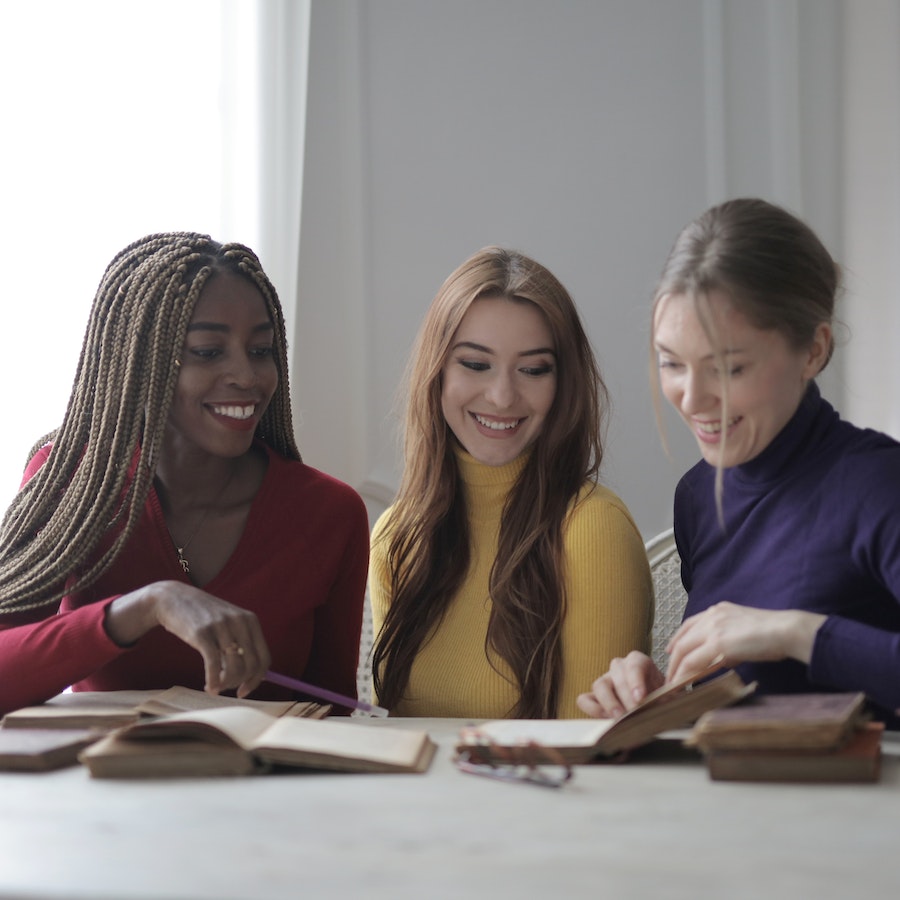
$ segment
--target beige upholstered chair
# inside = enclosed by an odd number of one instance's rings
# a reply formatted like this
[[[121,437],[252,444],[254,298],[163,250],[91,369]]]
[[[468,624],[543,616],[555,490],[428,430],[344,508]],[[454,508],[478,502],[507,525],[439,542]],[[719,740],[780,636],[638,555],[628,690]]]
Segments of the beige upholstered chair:
[[[367,584],[364,605],[357,675],[357,689],[359,699],[368,702],[373,702],[372,685],[371,654],[374,642],[374,633],[370,594]],[[392,503],[395,497],[395,488],[379,481],[366,480],[358,489],[366,505],[371,529],[380,516]]]
[[[664,649],[672,635],[681,623],[687,599],[686,593],[681,582],[680,559],[675,543],[673,529],[669,528],[645,543],[653,580],[656,607],[652,638],[652,656],[658,667],[665,673],[667,665],[667,656]]]

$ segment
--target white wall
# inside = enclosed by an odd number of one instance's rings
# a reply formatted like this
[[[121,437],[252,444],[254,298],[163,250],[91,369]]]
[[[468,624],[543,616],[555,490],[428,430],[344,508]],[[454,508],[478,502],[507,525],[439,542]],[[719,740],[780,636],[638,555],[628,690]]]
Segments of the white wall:
[[[846,353],[846,381],[845,410],[852,421],[889,432],[900,439],[900,267],[900,0],[870,0],[852,7],[849,0],[844,32],[845,64],[843,91],[846,125],[844,132],[844,175],[841,188],[846,226],[845,259],[849,287],[845,315],[849,331]]]
[[[656,431],[647,376],[648,306],[656,275],[679,228],[704,208],[729,196],[755,194],[786,205],[809,220],[837,255],[841,255],[841,98],[844,10],[838,0],[480,0],[312,0],[297,318],[293,357],[298,436],[305,459],[361,488],[374,512],[390,499],[399,476],[392,402],[414,335],[430,300],[446,275],[467,256],[488,242],[517,247],[545,264],[568,286],[580,308],[614,399],[604,480],[628,502],[645,537],[669,525],[674,482],[697,457],[692,439],[672,417],[666,418],[673,457],[666,458]],[[839,402],[844,379],[837,364],[824,383],[825,393]]]

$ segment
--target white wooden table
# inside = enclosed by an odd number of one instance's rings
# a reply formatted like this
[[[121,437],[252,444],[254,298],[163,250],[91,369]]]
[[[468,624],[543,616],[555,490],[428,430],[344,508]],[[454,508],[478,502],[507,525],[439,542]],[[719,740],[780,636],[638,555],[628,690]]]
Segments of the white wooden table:
[[[573,782],[559,790],[492,780],[458,772],[451,762],[451,748],[462,720],[357,720],[361,727],[425,727],[442,745],[427,775],[290,774],[228,779],[157,781],[92,780],[81,767],[43,774],[0,774],[0,898],[181,898],[422,898],[706,898],[841,898],[895,896],[900,888],[900,735],[887,736],[882,781],[873,785],[757,785],[711,782],[698,759],[672,757],[578,768]]]

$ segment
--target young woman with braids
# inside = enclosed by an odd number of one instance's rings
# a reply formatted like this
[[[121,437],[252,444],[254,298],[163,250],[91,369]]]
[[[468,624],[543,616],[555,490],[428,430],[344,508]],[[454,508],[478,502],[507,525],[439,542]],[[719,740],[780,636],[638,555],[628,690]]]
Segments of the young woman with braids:
[[[652,613],[652,586],[642,539],[621,499],[595,481],[602,456],[600,432],[607,396],[590,346],[569,293],[547,269],[519,253],[489,246],[465,262],[445,281],[426,315],[409,365],[405,441],[405,469],[396,502],[378,521],[373,532],[371,593],[377,640],[373,656],[374,682],[379,702],[397,715],[484,717],[568,717],[577,715],[576,692],[598,665],[634,648],[648,650]]]
[[[0,712],[42,701],[71,685],[77,690],[148,689],[180,685],[271,698],[289,696],[284,689],[262,682],[268,667],[353,697],[368,555],[368,527],[364,504],[352,489],[302,464],[292,431],[284,322],[276,293],[252,251],[239,244],[222,245],[195,233],[153,234],[127,247],[108,265],[93,305],[71,397],[61,426],[36,447],[19,491],[2,522],[0,552]]]
[[[834,347],[832,322],[841,273],[829,253],[809,227],[788,212],[763,200],[746,198],[716,205],[682,230],[663,269],[653,308],[653,349],[662,391],[694,434],[703,458],[681,478],[674,499],[674,525],[688,600],[684,622],[669,644],[669,664],[665,677],[645,654],[633,653],[616,660],[579,701],[590,715],[617,716],[634,705],[665,679],[679,680],[720,658],[763,692],[855,691],[867,694],[877,716],[897,728],[900,699],[900,444],[885,435],[846,423],[822,396],[814,380],[829,361]]]

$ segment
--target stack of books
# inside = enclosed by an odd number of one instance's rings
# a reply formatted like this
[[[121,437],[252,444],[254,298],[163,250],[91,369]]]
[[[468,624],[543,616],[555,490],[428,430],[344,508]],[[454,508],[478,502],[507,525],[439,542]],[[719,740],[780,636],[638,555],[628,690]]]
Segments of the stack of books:
[[[882,723],[869,721],[865,708],[865,696],[861,693],[811,693],[801,694],[757,696],[731,707],[712,710],[698,719],[687,742],[703,753],[712,780],[792,782],[874,782],[880,778]]]

